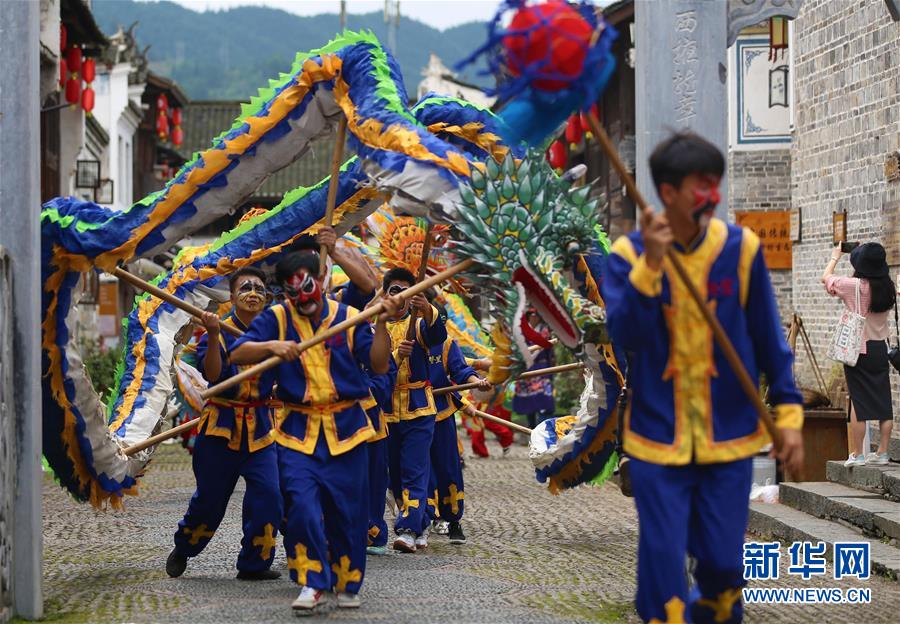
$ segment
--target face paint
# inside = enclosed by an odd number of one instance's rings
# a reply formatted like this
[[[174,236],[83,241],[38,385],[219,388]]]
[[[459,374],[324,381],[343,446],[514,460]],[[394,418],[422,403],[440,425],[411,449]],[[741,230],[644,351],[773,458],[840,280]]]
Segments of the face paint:
[[[321,289],[318,281],[313,278],[309,273],[304,271],[296,273],[284,284],[284,291],[286,296],[295,306],[299,307],[311,302],[317,302],[321,300]]]
[[[707,224],[721,198],[719,190],[719,180],[709,177],[704,179],[710,186],[706,189],[700,189],[696,188],[692,189],[694,200],[692,216],[703,227]]]
[[[247,279],[241,283],[235,294],[236,301],[240,308],[249,311],[259,311],[266,303],[267,294],[265,286],[259,281],[255,279]]]

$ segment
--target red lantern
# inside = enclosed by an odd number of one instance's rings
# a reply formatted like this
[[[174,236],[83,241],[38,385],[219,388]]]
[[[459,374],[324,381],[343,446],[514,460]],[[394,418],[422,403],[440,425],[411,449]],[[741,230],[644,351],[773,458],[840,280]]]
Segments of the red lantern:
[[[168,102],[166,94],[160,94],[157,99],[157,110],[162,113],[167,114],[168,110]]]
[[[60,51],[65,50],[67,41],[67,30],[64,24],[60,23],[60,45],[59,47]]]
[[[508,31],[512,33],[503,38],[503,45],[506,51],[510,71],[515,77],[529,72],[537,73],[537,78],[532,83],[535,88],[550,91],[556,91],[567,87],[570,81],[580,75],[593,33],[591,26],[578,11],[566,3],[556,0],[547,3],[522,7],[512,18]]]
[[[180,146],[183,142],[183,129],[179,126],[174,126],[172,133],[172,143],[176,146]]]
[[[85,58],[82,64],[82,72],[83,80],[87,83],[93,82],[96,76],[96,61],[92,58]]]
[[[66,63],[64,58],[60,58],[59,65],[60,72],[59,79],[59,87],[61,90],[65,86],[68,73]]]
[[[547,151],[546,157],[550,165],[555,169],[559,169],[565,166],[567,157],[565,146],[560,140],[557,140],[552,143]]]
[[[172,111],[171,121],[173,126],[178,126],[182,125],[182,108],[173,108]]]
[[[575,113],[570,116],[567,122],[565,133],[566,140],[569,143],[570,149],[573,149],[581,143],[583,136],[583,131],[579,114]]]
[[[73,46],[66,50],[66,61],[69,71],[75,74],[81,70],[82,60],[82,49],[77,47]]]
[[[74,106],[79,103],[81,95],[81,81],[74,77],[69,77],[66,83],[65,93],[66,95],[66,101],[70,104]]]
[[[169,125],[167,116],[161,111],[157,117],[156,126],[157,135],[161,141],[167,140],[169,132]]]
[[[93,89],[89,85],[84,88],[81,97],[81,104],[84,111],[90,116],[95,104],[95,93]]]

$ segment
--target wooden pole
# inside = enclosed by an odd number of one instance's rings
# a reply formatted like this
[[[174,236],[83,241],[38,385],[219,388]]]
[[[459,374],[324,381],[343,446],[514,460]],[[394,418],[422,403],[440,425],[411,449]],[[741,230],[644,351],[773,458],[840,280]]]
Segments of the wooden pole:
[[[203,310],[184,301],[127,271],[120,267],[118,267],[111,273],[116,277],[149,294],[165,301],[197,318],[198,320],[202,319]],[[222,330],[236,337],[242,337],[243,333],[239,328],[222,323],[220,326]]]
[[[423,243],[422,255],[416,279],[417,283],[421,282],[424,278],[427,272],[428,261],[430,254],[433,239],[432,232],[432,224],[429,222],[426,230],[425,239]],[[406,341],[415,340],[418,315],[410,313],[410,320],[406,334]]]
[[[489,420],[509,428],[531,436],[533,430],[523,426],[503,419],[481,411],[469,406],[468,411],[470,415],[478,416],[483,419]]]
[[[342,163],[344,146],[346,137],[347,121],[347,117],[342,112],[339,122],[336,135],[327,199],[325,219],[325,224],[329,227],[333,227],[333,217],[336,201],[340,171],[340,167]],[[327,248],[323,244],[320,249],[320,267],[319,274],[324,276],[327,260]]]
[[[736,376],[744,392],[753,405],[771,438],[775,448],[779,451],[782,445],[781,433],[776,427],[772,417],[759,395],[757,384],[750,378],[733,345],[716,317],[702,297],[675,252],[670,248],[666,256],[677,275],[687,289],[691,298],[699,308],[706,322],[712,330],[716,342]],[[636,185],[606,133],[593,112],[588,112],[587,117],[591,131],[622,180],[629,195],[643,212],[649,206]]]
[[[384,311],[383,303],[379,303],[311,338],[300,343],[300,349],[305,350],[322,342]],[[240,383],[246,379],[260,374],[280,364],[282,360],[276,356],[272,356],[201,393],[201,398],[206,399],[219,394],[223,391]],[[467,259],[415,285],[399,294],[402,299],[409,298],[471,267],[476,262],[472,259]],[[123,449],[125,455],[130,456],[174,436],[198,423],[201,419],[197,418],[157,435]]]
[[[580,369],[584,366],[581,362],[573,363],[529,371],[522,374],[512,381],[516,381],[538,376],[549,375]],[[433,390],[433,395],[438,396],[445,394],[478,388],[479,383],[467,383],[464,384],[439,388]]]

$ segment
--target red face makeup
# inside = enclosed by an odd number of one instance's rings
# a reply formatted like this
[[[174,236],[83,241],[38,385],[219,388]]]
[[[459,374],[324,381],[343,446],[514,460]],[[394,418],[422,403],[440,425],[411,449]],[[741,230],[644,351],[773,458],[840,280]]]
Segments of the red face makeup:
[[[321,298],[321,289],[319,283],[308,272],[297,272],[284,285],[284,292],[288,299],[296,306],[302,306],[312,301],[318,302]]]
[[[713,211],[721,199],[719,188],[719,184],[720,180],[710,176],[702,178],[707,186],[695,187],[691,190],[694,196],[693,213],[694,219],[699,221],[705,214]]]

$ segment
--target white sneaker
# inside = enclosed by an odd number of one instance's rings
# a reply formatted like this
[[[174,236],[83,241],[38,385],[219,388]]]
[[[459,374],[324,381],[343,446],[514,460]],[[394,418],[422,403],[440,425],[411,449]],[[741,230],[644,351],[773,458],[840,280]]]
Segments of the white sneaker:
[[[339,592],[337,595],[337,607],[344,609],[357,609],[362,605],[358,594],[345,592]]]
[[[435,522],[433,530],[436,534],[441,535],[447,535],[449,528],[449,521],[439,521],[441,520]]]
[[[417,550],[422,549],[426,549],[428,546],[428,537],[427,533],[423,533],[423,534],[415,538],[415,546]]]
[[[864,455],[858,455],[852,452],[844,463],[844,466],[847,467],[862,466],[866,464],[866,459]]]
[[[393,549],[397,551],[408,553],[412,553],[416,552],[416,541],[413,535],[408,533],[402,533],[393,541]]]
[[[888,465],[890,461],[890,457],[888,453],[884,453],[880,454],[876,453],[872,453],[866,458],[865,463],[868,465],[874,465],[883,466]]]
[[[325,592],[322,590],[318,590],[308,586],[303,586],[298,596],[292,603],[292,609],[296,612],[304,612],[311,613],[319,605],[325,601]]]

